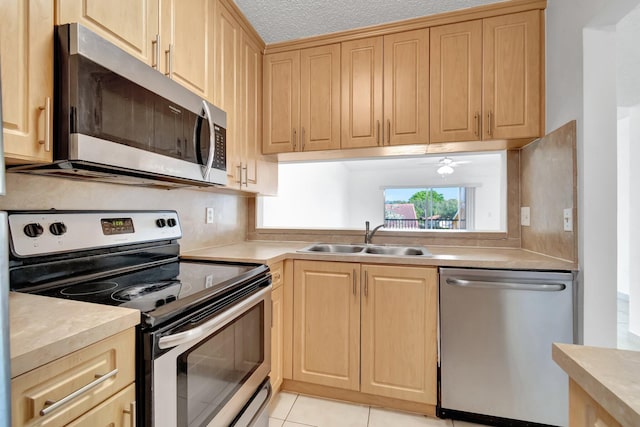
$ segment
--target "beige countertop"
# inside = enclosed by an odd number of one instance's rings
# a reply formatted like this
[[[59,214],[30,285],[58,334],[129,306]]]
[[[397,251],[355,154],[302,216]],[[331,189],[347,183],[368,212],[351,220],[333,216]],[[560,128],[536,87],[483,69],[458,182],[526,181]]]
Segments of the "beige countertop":
[[[135,326],[140,322],[140,312],[137,310],[20,293],[10,292],[9,297],[11,378],[12,378],[122,331]]]
[[[554,344],[552,352],[554,361],[583,389],[623,426],[640,426],[640,352],[566,344]]]
[[[286,259],[298,259],[332,261],[434,266],[514,269],[547,270],[577,270],[577,264],[520,249],[437,246],[427,246],[433,257],[349,254],[309,253],[296,252],[312,243],[304,242],[283,242],[247,241],[224,246],[205,248],[186,252],[180,255],[188,259],[209,259],[214,260],[255,262],[271,264]]]

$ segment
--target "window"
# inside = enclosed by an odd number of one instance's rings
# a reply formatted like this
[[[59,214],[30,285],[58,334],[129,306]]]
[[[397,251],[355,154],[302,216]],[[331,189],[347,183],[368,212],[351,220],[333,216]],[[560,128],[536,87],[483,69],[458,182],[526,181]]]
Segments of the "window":
[[[459,187],[388,188],[384,192],[384,229],[413,230],[473,230],[473,201],[474,187]]]
[[[375,226],[385,223],[387,229],[401,229],[413,232],[438,231],[506,231],[507,184],[506,151],[439,155],[424,155],[408,157],[279,163],[278,196],[257,196],[256,228],[299,229],[362,230],[366,220]],[[400,208],[385,207],[392,204],[412,204],[416,216],[406,213]],[[454,172],[442,176],[437,172],[446,157]],[[414,204],[410,200],[416,193],[424,195],[424,202]]]

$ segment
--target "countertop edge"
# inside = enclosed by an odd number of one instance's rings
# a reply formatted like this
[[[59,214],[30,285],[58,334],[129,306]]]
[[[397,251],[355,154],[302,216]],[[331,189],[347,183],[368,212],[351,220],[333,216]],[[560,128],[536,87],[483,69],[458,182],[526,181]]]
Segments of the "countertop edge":
[[[632,407],[620,396],[613,391],[605,384],[585,366],[583,361],[579,360],[579,355],[575,355],[570,354],[572,350],[586,351],[588,348],[598,352],[615,351],[623,351],[623,350],[599,348],[568,344],[554,343],[552,347],[552,359],[566,372],[568,376],[597,402],[601,406],[619,422],[624,426],[636,426],[640,425],[640,413]]]
[[[26,329],[17,331],[11,329],[16,327],[14,322],[10,322],[10,352],[11,379],[93,344],[130,328],[134,327],[140,323],[140,311],[132,309],[108,306],[109,310],[108,320],[98,322],[86,327],[78,327],[74,325],[61,325],[59,330],[63,331],[55,338],[40,344],[41,341],[37,339],[38,335],[43,333],[42,329],[31,332]],[[10,298],[10,317],[12,311],[20,312],[19,303],[23,307],[30,302],[23,300],[15,301]],[[73,306],[78,307],[80,303],[87,305],[86,310],[96,309],[100,305],[73,301]],[[44,317],[48,313],[41,313],[42,317],[33,321],[37,322],[47,322]],[[49,298],[33,295],[29,295],[30,298]]]

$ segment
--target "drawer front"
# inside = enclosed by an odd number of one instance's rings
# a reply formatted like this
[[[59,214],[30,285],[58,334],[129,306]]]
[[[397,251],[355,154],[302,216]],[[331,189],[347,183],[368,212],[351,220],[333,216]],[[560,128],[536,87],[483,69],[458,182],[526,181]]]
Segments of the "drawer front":
[[[271,271],[272,277],[272,287],[274,290],[282,285],[284,281],[283,270],[283,261],[270,265],[269,266]]]
[[[14,378],[11,382],[13,426],[30,426],[35,425],[50,426],[67,424],[135,381],[135,330],[132,328]]]
[[[135,408],[136,404],[135,399],[135,383],[131,385],[80,417],[66,426],[69,427],[91,427],[100,426],[123,427],[135,427]]]

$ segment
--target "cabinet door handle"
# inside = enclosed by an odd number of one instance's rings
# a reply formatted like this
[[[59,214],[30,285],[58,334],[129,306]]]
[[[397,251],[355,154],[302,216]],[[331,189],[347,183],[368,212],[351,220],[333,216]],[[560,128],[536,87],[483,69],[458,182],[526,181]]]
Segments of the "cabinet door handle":
[[[305,129],[303,126],[301,129],[301,151],[304,151],[305,149]]]
[[[387,121],[387,144],[390,145],[391,145],[391,122],[389,118]]]
[[[44,106],[38,107],[39,111],[44,111],[44,140],[38,140],[38,143],[44,146],[44,150],[47,152],[51,151],[51,98],[46,96]]]
[[[165,51],[165,52],[167,59],[167,72],[165,72],[165,75],[170,76],[168,77],[172,78],[173,71],[172,67],[173,57],[173,45],[169,43],[169,49]]]
[[[494,136],[493,135],[493,128],[492,130],[493,122],[493,115],[492,111],[489,111],[487,115],[488,116],[488,120],[487,125],[488,125],[487,132],[490,137]]]
[[[353,273],[353,286],[352,284],[353,290],[353,295],[356,296],[357,290],[356,275],[356,271],[354,268]]]
[[[240,163],[237,167],[236,165],[237,172],[238,179],[234,182],[237,184],[240,184],[240,187],[242,187],[242,163]]]
[[[369,272],[365,271],[364,292],[365,297],[368,297],[368,273]]]
[[[125,409],[124,408],[123,413],[129,415],[130,419],[130,425],[131,427],[135,427],[136,425],[136,401],[134,401],[130,403],[129,408],[130,409]]]
[[[244,180],[242,183],[241,181],[241,186],[243,185],[246,187],[248,187],[248,166],[246,163],[241,169],[241,174],[240,176],[242,182],[242,180],[242,171],[244,171]],[[242,166],[242,163],[241,164]]]
[[[376,142],[379,147],[380,144],[380,123],[379,119],[376,123]]]
[[[159,66],[160,46],[160,35],[156,34],[155,38],[152,42],[152,56],[153,54],[152,62],[151,66],[155,69],[157,70]]]
[[[117,368],[103,375],[96,375],[96,379],[90,383],[71,393],[58,401],[48,400],[45,401],[45,407],[40,411],[40,415],[45,416],[59,408],[79,396],[87,392],[118,373],[118,369]]]
[[[296,128],[293,128],[292,132],[293,136],[292,139],[293,147],[293,151],[296,151],[297,143],[297,135]]]
[[[480,136],[480,115],[477,111],[474,116],[474,135],[479,136]]]

